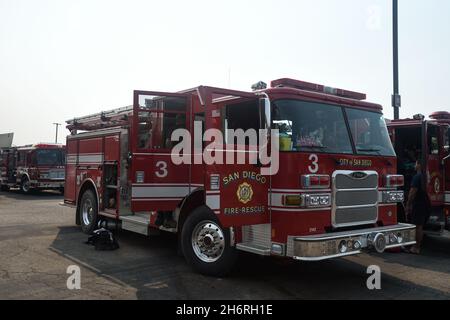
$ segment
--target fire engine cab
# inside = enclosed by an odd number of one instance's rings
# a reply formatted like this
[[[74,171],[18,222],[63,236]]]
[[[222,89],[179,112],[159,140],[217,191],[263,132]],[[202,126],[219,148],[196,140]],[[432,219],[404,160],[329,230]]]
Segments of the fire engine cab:
[[[64,192],[65,166],[65,146],[58,144],[52,144],[41,143],[37,144],[17,147],[4,148],[0,149],[0,185],[2,191],[6,191],[10,188],[18,187],[24,193],[28,193],[33,190],[42,189],[55,189]]]
[[[115,219],[123,229],[146,235],[153,234],[155,230],[177,233],[182,253],[190,265],[203,274],[222,275],[231,269],[239,250],[261,255],[287,257],[302,261],[315,261],[357,254],[369,248],[382,253],[385,249],[415,244],[415,225],[397,224],[397,203],[403,201],[403,176],[397,174],[397,159],[390,140],[380,105],[366,102],[364,94],[291,79],[280,79],[272,82],[270,89],[263,83],[255,84],[253,93],[203,86],[177,93],[134,91],[132,106],[99,113],[67,121],[67,127],[72,133],[67,139],[67,158],[65,204],[76,208],[76,222],[86,234],[94,231],[103,219]],[[245,132],[262,130],[257,139],[230,139],[228,133],[240,129]],[[270,160],[278,159],[279,166],[270,166],[259,156],[271,149]],[[183,163],[173,159],[174,153],[182,155]],[[192,148],[180,150],[179,145],[181,141]],[[181,129],[191,135],[180,138],[178,134]],[[224,161],[209,161],[207,155]]]
[[[435,234],[442,234],[445,229],[450,230],[450,152],[449,148],[450,130],[450,112],[442,111],[430,114],[430,120],[425,120],[424,115],[417,115],[410,119],[405,119],[390,121],[388,125],[391,138],[399,158],[398,165],[398,172],[405,176],[405,193],[407,194],[409,190],[411,180],[415,173],[414,166],[416,160],[421,160],[423,171],[425,177],[424,186],[431,204],[432,210],[427,223],[424,228],[428,233]],[[402,212],[399,212],[399,219],[403,216]]]

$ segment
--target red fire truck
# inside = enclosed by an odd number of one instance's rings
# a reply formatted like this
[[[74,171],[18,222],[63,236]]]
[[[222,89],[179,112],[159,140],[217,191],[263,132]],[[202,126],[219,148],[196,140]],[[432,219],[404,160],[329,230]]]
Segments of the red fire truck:
[[[450,230],[450,154],[449,150],[450,128],[450,113],[443,111],[441,112],[436,112],[430,115],[430,120],[425,120],[424,115],[417,115],[410,119],[395,120],[388,123],[388,126],[391,138],[399,158],[398,165],[398,172],[405,176],[405,193],[408,193],[411,180],[415,173],[414,166],[416,160],[420,160],[422,164],[423,170],[426,176],[424,189],[426,190],[432,206],[430,217],[424,229],[429,233],[442,234],[445,229]],[[399,217],[404,216],[400,210]]]
[[[397,174],[397,159],[390,140],[380,105],[366,102],[364,94],[290,79],[280,79],[272,82],[269,89],[262,81],[253,87],[253,93],[203,86],[176,93],[135,91],[132,106],[73,119],[67,122],[71,135],[67,137],[67,153],[65,204],[76,208],[76,222],[88,234],[98,227],[100,219],[114,219],[123,229],[147,235],[159,230],[177,233],[182,253],[190,265],[203,274],[218,275],[226,273],[234,263],[238,250],[266,256],[270,255],[287,257],[302,261],[315,261],[357,254],[367,249],[374,249],[381,253],[387,249],[415,244],[415,225],[397,224],[397,203],[403,201],[403,176]],[[172,133],[181,128],[186,129],[190,136],[200,136],[206,139],[184,139],[193,149],[182,153],[189,163],[177,164],[173,162],[174,144],[171,140]],[[279,169],[262,176],[263,161],[252,161],[264,148],[271,149],[272,141],[279,141]],[[248,139],[241,141],[227,139],[227,132],[235,129],[249,130],[269,129],[256,144]],[[202,156],[209,152],[233,158],[243,154],[246,161],[236,164],[202,161]],[[223,133],[224,139],[207,138],[210,128]]]
[[[30,145],[18,147],[4,148],[0,149],[0,185],[2,191],[6,191],[10,188],[19,187],[23,193],[28,193],[33,190],[42,189],[51,189],[64,190],[65,170],[65,146],[58,144],[39,143],[39,144]]]

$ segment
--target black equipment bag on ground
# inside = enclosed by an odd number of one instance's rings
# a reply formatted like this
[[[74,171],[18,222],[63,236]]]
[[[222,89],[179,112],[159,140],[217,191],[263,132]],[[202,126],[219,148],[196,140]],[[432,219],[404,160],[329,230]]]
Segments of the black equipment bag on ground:
[[[95,230],[92,235],[88,238],[87,244],[94,245],[96,250],[105,251],[115,250],[119,248],[119,245],[117,241],[112,232],[104,228],[100,228],[102,229]]]

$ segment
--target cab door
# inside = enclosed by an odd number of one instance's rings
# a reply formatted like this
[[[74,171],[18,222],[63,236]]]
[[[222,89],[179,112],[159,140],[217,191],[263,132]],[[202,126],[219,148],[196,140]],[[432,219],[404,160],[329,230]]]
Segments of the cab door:
[[[444,135],[444,148],[443,153],[444,151],[443,161],[442,166],[443,164],[444,186],[444,209],[446,221],[446,229],[450,231],[450,128],[445,128]]]
[[[426,159],[426,164],[427,180],[426,178],[427,187],[426,189],[430,200],[433,206],[440,206],[443,204],[444,190],[444,186],[443,173],[441,159],[441,150],[442,142],[440,138],[440,131],[438,126],[433,124],[427,123],[426,134],[426,138],[427,140],[425,153]]]
[[[172,211],[179,205],[183,198],[189,194],[191,189],[189,171],[189,164],[174,164],[171,157],[172,149],[176,143],[171,141],[171,135],[177,129],[190,129],[190,101],[187,94],[140,91],[135,91],[134,96],[133,123],[130,140],[131,150],[131,170],[129,176],[131,183],[131,208],[133,212],[164,211]]]
[[[17,165],[17,156],[19,153],[19,152],[15,150],[7,153],[7,168],[8,182],[11,183],[15,183],[16,181],[17,169],[16,171]]]
[[[206,165],[205,187],[206,191],[206,204],[216,213],[223,227],[266,224],[270,223],[270,211],[268,201],[268,193],[270,186],[270,176],[261,176],[261,167],[258,160],[258,139],[250,138],[250,133],[256,133],[257,137],[261,126],[261,110],[258,99],[254,97],[250,99],[239,99],[235,102],[223,103],[214,105],[207,111],[210,115],[209,128],[219,129],[223,136],[223,143],[218,143],[214,146],[208,145],[205,149],[204,156],[216,156],[216,163]],[[244,139],[232,139],[230,130],[245,132]],[[205,159],[206,163],[210,160]]]

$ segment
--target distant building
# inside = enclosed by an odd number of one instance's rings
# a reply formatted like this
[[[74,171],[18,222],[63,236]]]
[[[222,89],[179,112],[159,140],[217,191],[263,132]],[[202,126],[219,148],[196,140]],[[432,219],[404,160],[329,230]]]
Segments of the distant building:
[[[12,145],[12,144],[14,133],[8,133],[4,134],[0,134],[0,148],[9,147],[13,146]]]

